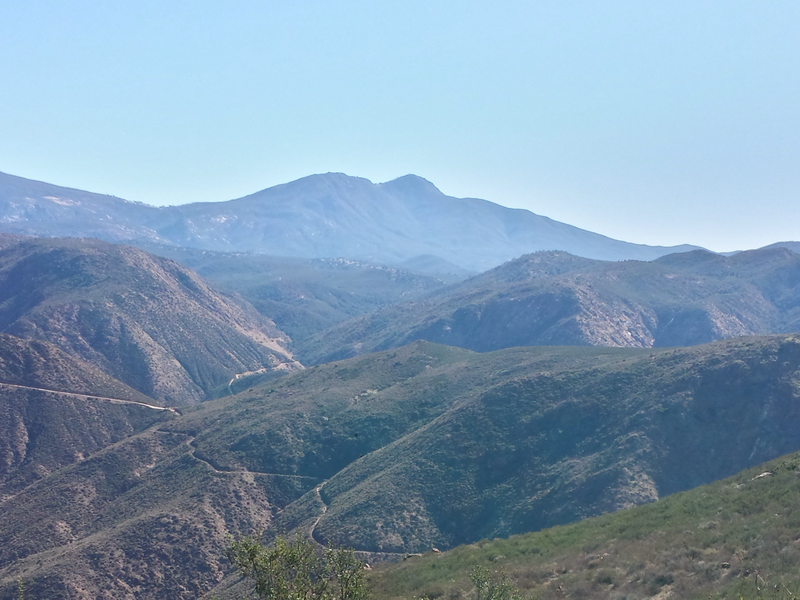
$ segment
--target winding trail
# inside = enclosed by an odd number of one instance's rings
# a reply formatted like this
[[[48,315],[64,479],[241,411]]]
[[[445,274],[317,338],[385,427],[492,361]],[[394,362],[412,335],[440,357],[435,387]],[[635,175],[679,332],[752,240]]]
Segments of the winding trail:
[[[184,442],[189,448],[188,454],[197,461],[204,464],[213,472],[226,475],[244,475],[248,474],[312,480],[320,480],[311,476],[277,473],[273,473],[243,469],[226,468],[214,464],[196,453],[197,448],[195,443],[196,437],[179,431],[173,431],[162,428],[154,430],[160,433],[186,435],[189,439]],[[324,515],[328,512],[328,507],[321,494],[322,489],[329,480],[325,479],[312,488],[320,507],[320,512],[310,525],[307,533],[312,542],[324,547],[324,543],[316,538],[316,528]],[[410,556],[405,552],[355,550],[356,554],[366,562],[390,560],[396,560]],[[282,513],[283,508],[277,510]]]
[[[235,374],[233,378],[229,381],[228,386],[228,392],[233,393],[231,387],[235,381],[240,379],[251,375],[262,374],[266,373],[270,370],[266,367],[261,367],[261,368],[251,371],[240,373]]]
[[[320,513],[313,522],[308,531],[308,535],[313,542],[321,546],[326,545],[315,537],[315,530],[322,518],[328,511],[328,507],[321,495],[321,490],[328,480],[325,480],[313,489],[320,505]],[[367,562],[376,560],[380,561],[385,560],[395,560],[409,556],[408,552],[390,552],[380,551],[354,550],[354,552]]]
[[[106,397],[91,394],[87,394],[57,390],[0,382],[0,386],[4,386],[18,389],[29,390],[44,392],[80,398],[84,400],[101,400],[116,404],[127,404],[140,406],[159,411],[168,411],[176,414],[180,414],[175,408],[158,406],[136,401],[116,398]]]
[[[174,431],[162,428],[154,430],[159,433],[170,434],[186,435],[189,439],[184,442],[189,448],[188,454],[197,461],[204,464],[215,473],[230,475],[244,475],[248,474],[300,479],[319,480],[310,476],[297,475],[293,474],[275,473],[250,470],[251,469],[241,469],[227,468],[214,464],[208,460],[196,455],[196,437],[181,431]]]
[[[325,545],[315,538],[315,529],[319,523],[323,515],[327,513],[328,507],[321,495],[321,490],[327,481],[327,479],[315,487],[314,490],[316,496],[321,506],[320,514],[316,518],[309,529],[308,534],[312,541],[313,541],[320,545]]]

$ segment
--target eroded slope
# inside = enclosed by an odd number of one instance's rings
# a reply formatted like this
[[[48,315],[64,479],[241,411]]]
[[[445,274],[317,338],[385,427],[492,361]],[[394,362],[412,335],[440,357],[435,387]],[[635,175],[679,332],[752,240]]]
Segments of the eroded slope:
[[[169,404],[184,405],[204,400],[212,390],[225,385],[235,374],[262,369],[282,371],[300,368],[286,349],[288,337],[246,303],[236,302],[215,292],[196,274],[178,264],[134,248],[90,240],[60,239],[25,240],[0,251],[0,330],[23,338],[47,340],[147,395]]]

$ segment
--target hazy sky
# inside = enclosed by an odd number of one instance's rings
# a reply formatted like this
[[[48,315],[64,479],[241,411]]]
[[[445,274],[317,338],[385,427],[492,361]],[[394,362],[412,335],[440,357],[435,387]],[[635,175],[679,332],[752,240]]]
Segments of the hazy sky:
[[[747,248],[800,236],[800,1],[544,1],[266,2],[11,0],[0,0],[0,171],[155,204],[230,199],[313,173],[339,171],[381,182],[412,172],[427,178],[449,195],[480,197],[531,211],[620,239],[651,244],[697,243],[716,250]]]

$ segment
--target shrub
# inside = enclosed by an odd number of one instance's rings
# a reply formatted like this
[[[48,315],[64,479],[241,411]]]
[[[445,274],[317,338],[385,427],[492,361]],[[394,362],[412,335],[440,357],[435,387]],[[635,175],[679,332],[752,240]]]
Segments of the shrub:
[[[238,541],[232,541],[226,554],[233,566],[245,577],[253,582],[256,595],[263,600],[367,600],[368,594],[364,574],[364,563],[356,558],[352,549],[327,547],[323,550],[318,549],[309,539],[303,538],[298,533],[293,542],[279,536],[271,547],[264,546],[257,537],[248,536]]]

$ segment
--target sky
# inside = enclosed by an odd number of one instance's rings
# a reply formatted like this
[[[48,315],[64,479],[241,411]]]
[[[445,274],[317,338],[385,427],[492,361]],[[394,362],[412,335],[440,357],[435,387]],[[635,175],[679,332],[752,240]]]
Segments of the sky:
[[[664,245],[692,243],[722,252],[800,238],[800,1],[680,1],[404,1],[156,1],[0,0],[0,172],[159,205],[231,199],[315,173],[342,172],[380,182],[411,173],[427,178],[448,195],[480,198],[533,212],[626,241]]]

